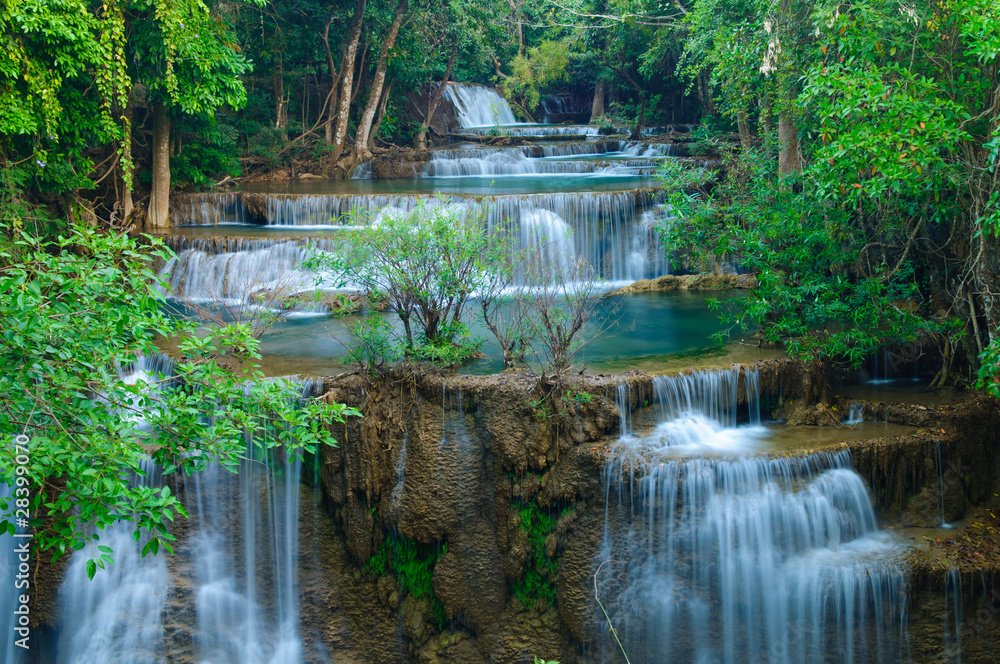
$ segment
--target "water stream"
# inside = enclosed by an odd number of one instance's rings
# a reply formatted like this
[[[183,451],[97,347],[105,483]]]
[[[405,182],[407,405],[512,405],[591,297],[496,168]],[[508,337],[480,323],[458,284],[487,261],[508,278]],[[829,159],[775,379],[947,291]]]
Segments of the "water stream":
[[[605,470],[606,506],[604,541],[596,562],[602,567],[597,579],[611,618],[635,662],[785,662],[908,662],[905,569],[896,555],[902,547],[888,534],[879,530],[865,483],[851,467],[848,452],[813,454],[801,457],[771,457],[751,454],[767,434],[760,421],[756,382],[752,373],[742,379],[748,399],[738,405],[740,371],[734,370],[658,379],[656,390],[662,418],[653,435],[624,434],[612,448]]]

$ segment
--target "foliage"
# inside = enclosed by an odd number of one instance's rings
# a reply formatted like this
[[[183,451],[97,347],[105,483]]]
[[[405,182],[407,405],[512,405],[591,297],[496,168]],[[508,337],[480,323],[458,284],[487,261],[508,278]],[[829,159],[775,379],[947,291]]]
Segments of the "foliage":
[[[170,157],[172,183],[176,179],[177,186],[195,186],[200,187],[212,184],[216,175],[221,174],[237,177],[243,174],[238,158],[239,150],[236,140],[238,136],[237,129],[229,122],[208,121],[201,118],[194,118],[173,129],[183,149]]]
[[[463,319],[474,294],[493,292],[492,284],[508,272],[506,239],[485,229],[486,224],[463,208],[448,206],[439,200],[427,205],[422,204],[409,213],[384,214],[351,237],[352,252],[346,268],[352,282],[361,287],[372,301],[385,301],[400,318],[402,329],[369,323],[358,329],[367,347],[359,358],[366,366],[379,357],[387,358],[397,355],[385,345],[387,336],[400,346],[399,355],[446,364],[464,361],[476,350],[481,342],[471,338]],[[306,262],[307,268],[319,271],[329,269],[331,260],[341,259],[322,254],[316,254]]]
[[[555,530],[557,518],[544,511],[535,502],[524,505],[515,505],[520,518],[520,529],[528,535],[529,551],[522,578],[512,586],[512,592],[519,600],[522,606],[526,608],[534,606],[539,600],[547,606],[552,606],[558,597],[555,585],[558,572],[558,561],[546,554],[546,538]]]
[[[1000,398],[1000,339],[996,339],[979,355],[980,365],[978,376],[977,388],[983,390],[987,393],[995,397]]]
[[[395,332],[392,327],[383,316],[373,315],[358,323],[353,326],[351,332],[355,344],[349,349],[347,357],[349,361],[358,364],[362,371],[371,376],[378,375],[398,362],[403,359],[402,349],[394,338]]]
[[[531,109],[539,104],[542,90],[557,82],[564,80],[570,59],[568,43],[559,41],[544,41],[540,44],[528,50],[526,55],[518,55],[511,62],[512,74],[503,80],[502,86],[508,100],[513,101],[523,109]]]
[[[914,309],[912,298],[918,295],[912,267],[903,262],[894,268],[882,265],[869,276],[855,274],[853,267],[869,258],[868,236],[850,220],[850,214],[781,185],[775,162],[760,151],[744,149],[739,155],[729,154],[729,176],[714,189],[675,190],[670,199],[678,215],[661,229],[669,251],[685,251],[704,264],[729,256],[738,260],[744,269],[757,274],[758,286],[748,297],[734,300],[726,320],[746,330],[758,326],[763,340],[787,345],[789,351],[806,359],[827,358],[844,359],[856,365],[884,344],[911,340],[926,325]]]
[[[599,338],[616,324],[617,305],[603,314],[603,318],[598,318],[600,279],[593,268],[580,260],[552,273],[545,269],[540,259],[526,265],[524,271],[531,286],[529,298],[535,341],[533,351],[542,375],[558,379],[568,371],[578,353]]]
[[[0,406],[0,429],[30,437],[27,475],[33,528],[42,549],[58,555],[90,546],[96,566],[104,567],[98,547],[102,530],[120,521],[135,524],[135,538],[150,535],[144,554],[170,547],[169,523],[185,509],[169,490],[129,485],[128,474],[142,475],[142,461],[150,457],[166,476],[195,473],[214,461],[234,471],[247,449],[246,434],[261,450],[283,445],[293,453],[335,443],[323,425],[358,413],[351,408],[312,401],[299,407],[297,388],[283,381],[264,381],[252,360],[259,358],[258,346],[246,325],[231,325],[194,337],[188,324],[171,320],[160,308],[156,292],[163,285],[151,267],[154,257],[170,258],[160,241],[147,237],[148,249],[128,238],[77,227],[53,242],[40,241],[22,232],[12,251],[0,251],[0,388],[7,397]],[[174,376],[127,381],[124,371],[140,355],[154,354],[156,336],[179,337],[182,356]],[[225,353],[248,360],[242,373],[230,372],[219,363]],[[3,447],[5,482],[12,482],[13,449]],[[13,505],[3,505],[0,515],[10,518]],[[13,524],[5,519],[0,528],[11,531]]]

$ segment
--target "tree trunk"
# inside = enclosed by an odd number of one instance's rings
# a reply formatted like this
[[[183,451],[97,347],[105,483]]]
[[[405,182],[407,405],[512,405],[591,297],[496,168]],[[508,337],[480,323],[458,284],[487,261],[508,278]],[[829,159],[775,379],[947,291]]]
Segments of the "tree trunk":
[[[150,225],[155,228],[162,228],[169,225],[170,153],[170,122],[165,103],[161,100],[156,100],[153,107],[152,158],[152,184],[148,214]]]
[[[508,0],[508,4],[514,13],[516,22],[518,41],[518,56],[523,56],[524,52],[523,20],[519,4],[515,4],[514,0]]]
[[[391,94],[393,82],[390,81],[389,85],[384,90],[375,121],[370,134],[370,141],[373,141],[377,138],[381,124],[386,112],[387,102]]]
[[[339,69],[335,68],[331,50],[329,44],[329,31],[333,18],[332,12],[327,19],[322,36],[331,84],[331,88],[328,96],[325,126],[324,127],[325,141],[327,145],[333,144],[333,138],[336,114],[336,110],[338,106],[338,90],[344,69],[345,49],[341,48],[341,65]]]
[[[602,79],[596,83],[592,106],[592,111],[589,123],[594,124],[604,117],[605,113],[605,97],[606,81]]]
[[[275,125],[276,129],[283,130],[287,128],[287,113],[288,103],[285,97],[282,54],[279,54],[278,59],[273,72],[273,80],[274,94],[276,109],[276,121]]]
[[[123,144],[124,157],[118,161],[121,165],[123,185],[122,208],[122,217],[123,223],[131,215],[134,206],[133,197],[134,175],[134,165],[132,161],[132,124],[134,104],[130,93],[124,112],[126,130],[122,140]]]
[[[745,110],[739,110],[737,113],[737,122],[741,145],[744,149],[750,147],[752,140],[752,134],[748,115]]]
[[[355,145],[355,161],[371,158],[369,143],[372,124],[381,100],[386,75],[388,52],[392,49],[408,5],[408,0],[400,0],[388,32],[383,41],[377,65],[376,73],[369,92],[368,101],[357,130]]]
[[[355,62],[360,38],[366,4],[366,0],[356,0],[354,14],[350,36],[344,59],[341,64],[343,80],[342,80],[336,128],[333,139],[333,149],[331,155],[333,161],[339,158],[346,140],[347,128],[351,105]]]
[[[457,35],[453,42],[443,79],[431,97],[428,106],[427,112],[424,120],[417,133],[415,146],[424,150],[427,146],[427,134],[445,89],[449,82],[457,54],[459,45]]]
[[[799,172],[802,167],[799,155],[799,145],[797,131],[791,110],[783,109],[779,112],[778,127],[779,155],[779,175],[784,176]]]
[[[640,91],[640,97],[641,101],[640,105],[640,109],[633,132],[632,137],[633,140],[641,140],[642,136],[641,131],[644,124],[644,119],[647,103],[647,98],[644,92]]]
[[[441,83],[435,91],[427,105],[427,115],[424,116],[424,120],[417,132],[416,146],[422,149],[427,147],[427,133],[430,129],[438,106],[441,102],[441,97],[451,78],[451,71],[455,66],[455,58],[458,54],[458,37],[455,37],[455,41],[451,44],[451,53],[448,57],[448,64],[444,70],[444,78],[441,79]]]

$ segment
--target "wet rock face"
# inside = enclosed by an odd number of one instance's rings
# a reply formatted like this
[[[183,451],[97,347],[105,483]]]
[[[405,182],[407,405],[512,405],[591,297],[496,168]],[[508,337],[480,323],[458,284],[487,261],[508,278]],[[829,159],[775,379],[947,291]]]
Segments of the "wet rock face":
[[[399,662],[523,662],[535,654],[567,663],[581,661],[581,652],[604,647],[593,589],[595,551],[600,550],[605,525],[602,448],[618,436],[621,415],[615,402],[619,382],[628,381],[629,409],[636,418],[653,400],[652,376],[581,377],[571,389],[591,394],[590,403],[572,402],[560,418],[547,417],[530,403],[538,398],[527,377],[505,374],[483,377],[400,374],[383,383],[352,376],[330,384],[329,398],[359,407],[365,415],[335,432],[341,447],[324,450],[320,475],[326,510],[333,515],[354,587],[376,606],[383,634],[395,631],[406,654]],[[1000,409],[987,401],[955,407],[931,408],[869,404],[870,417],[914,426],[914,434],[850,444],[852,463],[869,485],[880,517],[894,525],[939,525],[943,484],[945,518],[958,519],[972,505],[986,500],[995,489],[1000,445]],[[781,360],[756,363],[760,386],[772,415],[833,426],[847,408],[831,394],[829,367]],[[418,560],[429,592],[419,596],[404,574],[389,568],[374,574],[371,562],[392,541],[405,541],[434,554]],[[940,613],[919,607],[912,622],[916,639],[924,639]],[[530,574],[555,590],[554,603],[525,591]],[[530,520],[531,509],[550,516],[543,527]],[[746,385],[739,386],[739,401],[746,401]],[[931,601],[919,592],[912,602]],[[938,474],[938,449],[944,471]]]
[[[419,661],[478,661],[469,650],[493,661],[520,661],[532,641],[552,645],[548,656],[572,662],[557,612],[543,602],[525,606],[507,590],[517,585],[538,556],[557,562],[566,544],[576,535],[570,515],[560,520],[558,528],[534,536],[540,545],[530,541],[519,510],[530,504],[546,510],[566,509],[584,497],[594,498],[599,491],[600,467],[587,448],[618,431],[618,409],[602,394],[607,388],[590,385],[591,403],[572,403],[561,418],[541,417],[532,406],[531,384],[518,376],[474,377],[411,376],[396,382],[372,385],[360,381],[336,387],[329,397],[361,406],[365,416],[337,433],[341,447],[325,451],[321,475],[325,496],[342,529],[348,550],[357,566],[367,565],[389,533],[421,546],[438,546],[441,553],[431,568],[433,592],[448,619],[468,630],[469,639],[444,645],[433,636],[438,630],[432,604],[407,594],[407,588],[399,587],[394,598],[407,636],[419,647]],[[570,583],[586,581],[572,570],[566,576]],[[538,626],[522,617],[536,615]],[[537,612],[551,614],[543,622]],[[521,630],[537,633],[529,638]],[[548,579],[553,586],[563,580]]]
[[[423,86],[419,90],[406,94],[402,120],[415,125],[419,125],[423,123],[430,99],[435,91],[428,86]],[[450,133],[460,131],[461,126],[458,120],[456,109],[452,103],[442,96],[430,125],[432,137],[439,136],[445,136]]]
[[[881,516],[889,522],[902,527],[937,527],[944,522],[961,520],[971,506],[986,503],[992,499],[1000,476],[1000,409],[994,399],[981,398],[963,405],[930,406],[865,402],[862,408],[866,419],[912,426],[914,431],[909,435],[859,442],[850,445],[854,466],[869,484]]]

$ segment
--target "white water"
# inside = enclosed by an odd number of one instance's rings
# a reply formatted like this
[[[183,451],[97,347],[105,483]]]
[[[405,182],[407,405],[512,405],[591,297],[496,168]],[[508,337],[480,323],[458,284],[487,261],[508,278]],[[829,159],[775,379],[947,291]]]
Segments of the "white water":
[[[542,275],[548,275],[550,283],[558,283],[572,278],[576,257],[576,251],[572,243],[568,224],[561,217],[550,211],[541,208],[523,211],[521,220],[522,246],[532,248],[532,254],[529,259],[534,261],[538,265]]]
[[[100,533],[99,544],[112,547],[115,563],[98,570],[92,581],[86,575],[86,564],[93,554],[88,547],[73,554],[65,577],[60,588],[58,599],[62,618],[57,660],[63,664],[159,664],[167,661],[164,650],[163,610],[170,584],[165,554],[141,558],[141,550],[146,540],[136,542],[132,536],[135,527],[128,523],[120,523]],[[142,465],[146,477],[133,477],[134,483],[155,488],[162,484],[156,469],[150,461]]]
[[[141,545],[132,539],[133,526],[122,524],[101,533],[101,543],[112,547],[116,563],[97,573],[93,581],[86,579],[85,565],[91,554],[86,550],[74,554],[59,592],[61,623],[56,660],[61,664],[159,664],[171,661],[164,650],[171,646],[164,625],[168,595],[179,593],[177,585],[193,587],[194,605],[183,614],[194,623],[193,647],[199,664],[301,664],[303,656],[298,617],[298,514],[301,462],[276,450],[263,457],[248,443],[247,458],[236,475],[215,464],[186,479],[186,506],[192,517],[188,538],[177,543],[178,579],[168,572],[167,553],[141,558]],[[134,366],[122,372],[126,376],[153,375],[158,370],[169,371],[168,363],[155,358],[139,358]],[[302,397],[317,395],[321,380],[292,379],[301,386]],[[146,477],[133,480],[154,487],[163,484],[152,464],[145,464]]]
[[[176,243],[190,247],[182,250],[161,269],[160,274],[170,286],[165,295],[194,302],[230,303],[244,306],[252,304],[254,297],[265,291],[274,291],[286,296],[315,289],[332,290],[346,285],[337,275],[315,272],[303,269],[302,264],[307,258],[329,246],[328,242],[305,242],[274,240],[254,240],[238,243],[235,251],[213,253],[208,243],[193,239],[186,243]],[[309,311],[323,311],[322,307],[314,305],[304,308]]]
[[[416,195],[344,195],[280,197],[283,207],[326,208],[326,218],[336,218],[338,210],[357,208],[376,224],[382,214],[405,214],[420,208],[442,208],[483,218],[488,230],[498,230],[523,239],[538,238],[539,223],[548,225],[544,238],[560,240],[559,256],[572,253],[573,260],[584,260],[611,283],[668,274],[669,262],[663,252],[655,226],[662,213],[656,206],[656,195],[629,192],[508,195],[483,198],[457,196],[435,197]],[[280,287],[291,291],[311,289],[317,276],[299,268],[307,252],[306,242],[277,238],[231,241],[222,245],[195,238],[176,238],[172,244],[179,257],[164,268],[161,274],[168,275],[173,296],[194,299],[238,299],[261,289]],[[289,220],[314,217],[287,210],[289,217],[274,217],[272,227],[303,228],[289,224]],[[316,245],[321,249],[335,247],[333,239]],[[322,282],[321,288],[337,288],[335,280]],[[561,223],[569,233],[550,232]],[[525,244],[520,248],[537,249],[536,244]],[[655,214],[643,216],[648,209]]]
[[[196,566],[195,597],[197,628],[196,646],[201,664],[300,664],[303,659],[303,646],[299,630],[298,568],[299,496],[302,460],[285,455],[280,448],[263,455],[248,441],[246,460],[235,475],[215,464],[190,478],[187,507],[197,528],[192,544]],[[315,396],[322,381],[290,379],[300,384],[303,397]]]
[[[18,626],[18,616],[13,613],[19,606],[18,598],[22,594],[29,594],[33,592],[32,588],[19,588],[14,584],[24,581],[16,579],[20,562],[14,550],[23,539],[17,539],[5,533],[0,536],[0,583],[4,584],[0,595],[0,653],[3,657],[3,661],[12,664],[20,664],[26,660],[28,651],[14,644],[23,637],[14,631]],[[0,482],[0,499],[11,500],[14,495],[13,487]],[[29,640],[29,646],[37,647],[37,641]],[[23,528],[17,531],[24,533]]]
[[[460,124],[463,128],[513,124],[517,121],[508,103],[493,89],[478,85],[456,83],[452,82],[446,86],[443,97],[455,106]]]
[[[908,659],[905,625],[905,573],[895,555],[899,547],[890,536],[879,531],[864,481],[851,469],[849,453],[811,455],[799,458],[677,456],[708,452],[747,453],[759,439],[759,414],[755,376],[747,375],[748,422],[737,427],[738,370],[657,379],[656,390],[663,418],[655,435],[643,438],[626,433],[613,447],[605,471],[607,510],[604,544],[596,562],[605,564],[598,579],[604,601],[633,661],[755,663],[896,662]],[[618,647],[605,639],[606,653]]]
[[[844,421],[845,425],[854,426],[860,424],[864,421],[864,408],[863,404],[856,402],[852,402],[849,406],[849,412],[847,417]]]

